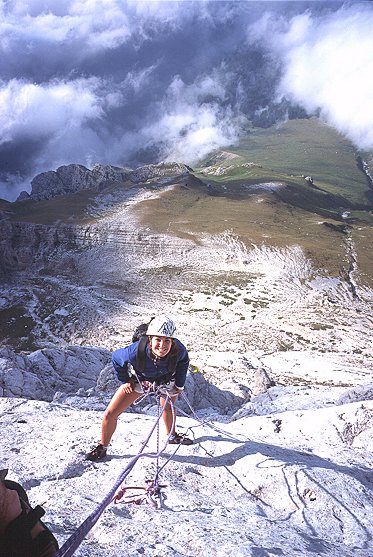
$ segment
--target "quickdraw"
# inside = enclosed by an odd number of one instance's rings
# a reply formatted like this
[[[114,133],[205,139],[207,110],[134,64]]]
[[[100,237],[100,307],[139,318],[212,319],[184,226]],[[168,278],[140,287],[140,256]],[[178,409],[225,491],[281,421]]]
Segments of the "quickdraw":
[[[161,489],[168,486],[165,484],[159,484],[153,480],[146,480],[145,485],[141,487],[137,486],[121,486],[111,501],[115,504],[122,503],[141,505],[144,501],[154,508],[161,509],[162,495]],[[142,495],[136,495],[133,493],[126,493],[130,491],[142,491]]]

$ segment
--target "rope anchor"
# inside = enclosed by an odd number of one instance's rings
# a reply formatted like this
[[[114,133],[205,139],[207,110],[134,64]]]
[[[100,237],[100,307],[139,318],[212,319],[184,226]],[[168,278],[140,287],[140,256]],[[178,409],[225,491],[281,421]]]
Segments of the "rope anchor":
[[[115,504],[122,503],[132,503],[140,506],[144,501],[153,507],[160,510],[162,501],[162,494],[161,489],[168,486],[164,484],[160,485],[153,480],[146,480],[144,486],[121,486],[111,501]],[[142,491],[142,495],[135,495],[135,493],[126,493],[129,491]]]

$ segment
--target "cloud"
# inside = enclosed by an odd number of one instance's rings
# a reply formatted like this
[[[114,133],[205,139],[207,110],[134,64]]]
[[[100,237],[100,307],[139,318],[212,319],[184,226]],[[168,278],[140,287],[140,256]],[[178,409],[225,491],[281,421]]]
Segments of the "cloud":
[[[371,150],[373,146],[373,13],[371,6],[360,4],[342,8],[337,11],[321,17],[309,12],[296,16],[287,23],[284,31],[284,19],[276,20],[267,16],[261,22],[260,35],[272,52],[282,58],[283,74],[277,90],[278,98],[285,97],[301,105],[310,113],[320,110],[321,117],[351,140],[357,148]]]
[[[26,44],[30,50],[37,48],[41,43],[59,44],[69,42],[79,42],[85,48],[91,51],[116,47],[126,41],[131,34],[127,15],[122,11],[121,2],[92,0],[88,1],[69,1],[39,2],[30,0],[10,3],[11,7],[6,8],[3,1],[3,22],[0,26],[0,35],[2,46],[9,48],[20,43]]]
[[[38,49],[40,45],[52,44],[57,45],[80,44],[78,56],[89,56],[98,51],[117,48],[131,39],[138,45],[147,40],[151,40],[159,31],[168,32],[180,29],[195,19],[215,24],[217,18],[226,20],[230,11],[228,7],[213,10],[213,14],[210,13],[209,3],[203,1],[177,2],[173,1],[97,0],[51,0],[47,1],[24,0],[20,1],[3,2],[1,7],[2,21],[0,25],[0,40],[3,48],[12,48],[26,45],[29,50]]]
[[[79,79],[69,82],[56,81],[45,84],[34,84],[16,80],[0,85],[0,151],[4,149],[6,158],[8,146],[13,146],[13,153],[6,161],[8,172],[13,175],[12,182],[17,173],[28,174],[32,167],[45,170],[68,161],[81,160],[86,161],[90,152],[100,156],[103,150],[103,140],[95,129],[104,116],[105,105],[110,106],[119,101],[114,98],[102,96],[100,79],[93,77],[88,79]],[[2,166],[4,171],[4,159]]]
[[[1,183],[8,199],[13,199],[20,190],[16,183],[22,184],[22,189],[30,190],[30,181],[35,174],[32,169],[46,170],[76,159],[86,162],[91,158],[100,157],[104,149],[103,139],[96,131],[99,122],[103,120],[106,108],[118,104],[119,100],[113,95],[102,96],[102,83],[95,77],[87,79],[79,79],[69,82],[56,81],[43,84],[36,84],[14,79],[6,83],[0,83],[0,139]],[[29,181],[25,188],[25,177]]]
[[[241,119],[235,114],[230,105],[224,106],[225,88],[218,75],[212,75],[203,77],[199,83],[185,84],[179,76],[175,77],[171,84],[158,112],[159,116],[156,121],[143,129],[141,135],[146,146],[151,144],[154,138],[161,139],[161,147],[159,151],[163,159],[177,161],[182,160],[188,164],[192,164],[212,150],[237,141],[240,128],[242,124]]]
[[[0,175],[7,186],[6,197],[18,181],[23,183],[38,173],[71,162],[89,165],[96,163],[125,164],[130,160],[154,162],[149,154],[191,162],[201,154],[236,138],[235,110],[229,106],[221,106],[226,100],[227,81],[217,69],[228,48],[236,48],[233,40],[222,32],[228,21],[234,22],[234,8],[207,2],[132,2],[101,0],[24,1],[1,2],[0,41]]]
[[[123,165],[174,159],[191,164],[212,150],[236,142],[248,120],[259,114],[283,117],[276,109],[276,102],[285,97],[310,112],[320,109],[322,117],[362,148],[372,146],[372,42],[371,33],[373,8],[359,3],[341,8],[342,3],[304,2],[254,2],[82,0],[0,0],[0,177],[6,191],[0,187],[0,196],[14,197],[21,184],[30,190],[30,179],[40,172],[73,162],[91,166],[96,162]]]
[[[2,131],[1,142],[16,140],[20,137],[30,134],[35,137],[59,134],[65,128],[76,128],[93,118],[99,118],[102,114],[101,102],[95,91],[98,87],[98,81],[95,77],[86,80],[78,79],[72,82],[59,82],[42,85],[27,83],[17,80],[12,80],[0,88],[0,127]]]

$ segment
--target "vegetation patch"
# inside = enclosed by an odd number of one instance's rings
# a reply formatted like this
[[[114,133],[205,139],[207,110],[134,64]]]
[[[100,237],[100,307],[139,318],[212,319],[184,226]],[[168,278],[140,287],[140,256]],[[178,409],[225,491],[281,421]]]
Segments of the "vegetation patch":
[[[242,138],[238,147],[226,150],[240,156],[242,160],[255,162],[258,166],[253,166],[251,170],[262,174],[263,169],[267,169],[276,175],[286,176],[292,181],[299,183],[307,176],[311,176],[315,185],[334,195],[341,196],[353,204],[369,205],[366,195],[367,189],[366,175],[358,168],[356,151],[352,144],[332,128],[322,123],[318,118],[303,120],[291,120],[278,127],[265,128],[254,128],[246,137]]]
[[[332,325],[327,324],[323,323],[312,323],[308,326],[313,330],[323,330],[334,329],[334,326]]]

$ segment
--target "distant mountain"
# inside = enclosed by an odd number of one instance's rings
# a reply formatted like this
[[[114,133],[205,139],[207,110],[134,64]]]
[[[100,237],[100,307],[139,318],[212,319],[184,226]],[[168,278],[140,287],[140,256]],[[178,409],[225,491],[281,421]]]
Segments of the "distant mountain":
[[[177,163],[161,163],[154,165],[148,165],[134,170],[107,165],[97,164],[90,170],[81,165],[73,164],[63,166],[54,171],[45,172],[38,175],[31,182],[32,189],[30,195],[25,192],[21,192],[19,200],[23,201],[27,199],[40,200],[50,199],[59,195],[67,195],[89,189],[96,191],[100,191],[111,186],[125,183],[134,184],[145,182],[151,179],[173,176],[183,172],[187,172],[191,169],[185,165]]]

